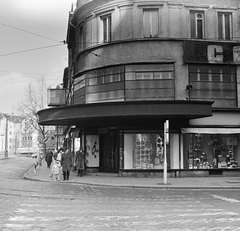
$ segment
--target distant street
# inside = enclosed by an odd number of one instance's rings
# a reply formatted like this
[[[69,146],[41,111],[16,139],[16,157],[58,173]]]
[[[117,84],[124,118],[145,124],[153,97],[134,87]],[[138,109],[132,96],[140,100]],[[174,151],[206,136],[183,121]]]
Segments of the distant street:
[[[1,177],[0,186],[0,230],[6,231],[11,230],[34,230],[32,231],[43,230],[83,230],[112,231],[116,230],[131,231],[178,231],[182,230],[187,231],[195,230],[202,231],[229,231],[240,230],[240,194],[239,190],[207,190],[153,189],[120,188],[104,187],[94,187],[70,183],[44,182],[25,180],[21,178],[22,174],[32,165],[33,159],[22,156],[9,159],[0,159],[0,173]]]

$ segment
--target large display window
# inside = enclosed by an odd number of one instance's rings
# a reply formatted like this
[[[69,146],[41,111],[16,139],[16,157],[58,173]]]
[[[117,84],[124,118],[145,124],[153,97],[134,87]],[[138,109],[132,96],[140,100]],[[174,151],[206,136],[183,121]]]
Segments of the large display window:
[[[240,138],[240,134],[202,134],[183,134],[184,140],[184,156],[185,154],[184,168],[193,169],[200,169],[221,168],[236,168],[240,167],[239,165],[240,151],[240,143],[239,145]]]
[[[163,134],[146,134],[140,133],[142,134],[125,134],[124,137],[124,168],[127,169],[163,169],[164,165],[164,143]],[[167,153],[169,153],[169,151],[167,148]]]

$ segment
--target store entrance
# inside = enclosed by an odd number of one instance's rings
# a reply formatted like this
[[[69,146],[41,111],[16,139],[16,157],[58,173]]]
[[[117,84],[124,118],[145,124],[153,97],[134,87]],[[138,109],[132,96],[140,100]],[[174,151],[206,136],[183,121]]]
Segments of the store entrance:
[[[100,171],[103,172],[118,172],[119,168],[119,151],[120,139],[119,132],[115,131],[109,131],[108,133],[100,135]]]

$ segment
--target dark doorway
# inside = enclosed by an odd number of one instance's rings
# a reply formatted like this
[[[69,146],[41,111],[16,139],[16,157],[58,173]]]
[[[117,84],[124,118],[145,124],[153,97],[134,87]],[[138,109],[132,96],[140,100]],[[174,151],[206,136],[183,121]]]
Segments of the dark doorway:
[[[103,134],[100,135],[100,171],[105,172],[118,172],[119,168],[119,150],[120,140],[120,136],[118,131],[109,131],[109,133]]]

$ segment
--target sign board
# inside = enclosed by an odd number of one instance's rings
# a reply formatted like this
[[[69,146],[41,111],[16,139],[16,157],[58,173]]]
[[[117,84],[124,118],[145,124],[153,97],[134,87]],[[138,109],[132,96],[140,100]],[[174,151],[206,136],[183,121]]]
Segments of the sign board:
[[[185,41],[184,44],[184,62],[187,63],[207,63],[205,64],[212,63],[233,64],[239,64],[240,62],[240,46],[237,45],[239,44],[233,43],[214,42],[200,41]]]

